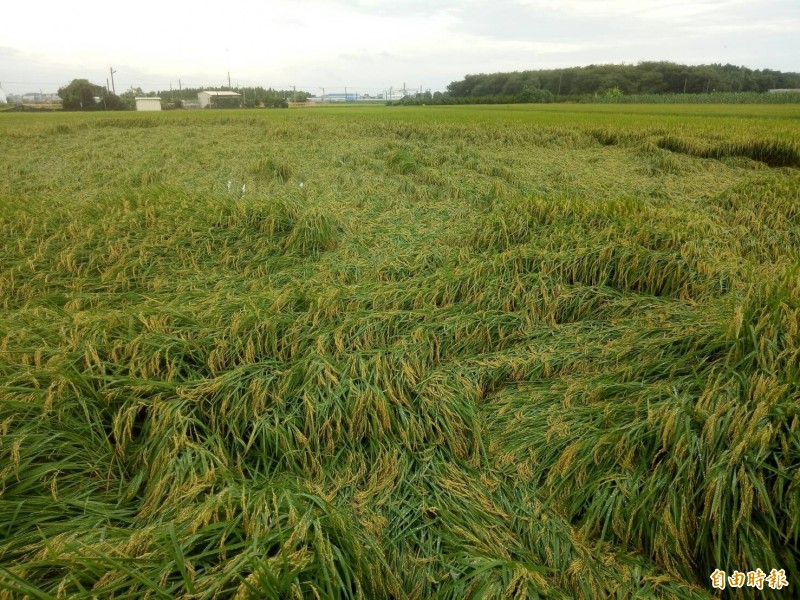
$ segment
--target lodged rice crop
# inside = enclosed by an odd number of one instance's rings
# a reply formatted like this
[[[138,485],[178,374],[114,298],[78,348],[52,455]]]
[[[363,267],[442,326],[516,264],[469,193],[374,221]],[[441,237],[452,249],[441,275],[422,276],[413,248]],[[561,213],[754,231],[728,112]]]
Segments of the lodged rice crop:
[[[96,115],[2,115],[0,133],[0,299],[0,598],[710,598],[712,572],[783,569],[796,587],[800,536],[800,184],[797,125],[789,107],[544,107],[388,108]],[[755,590],[746,587],[724,592],[748,598]],[[764,585],[763,597],[789,597]]]

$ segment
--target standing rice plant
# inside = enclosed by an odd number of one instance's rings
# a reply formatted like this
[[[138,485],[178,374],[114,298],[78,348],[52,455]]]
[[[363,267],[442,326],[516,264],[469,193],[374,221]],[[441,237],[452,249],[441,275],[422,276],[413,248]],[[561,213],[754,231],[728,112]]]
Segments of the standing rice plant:
[[[285,251],[303,256],[314,256],[321,252],[335,249],[340,235],[340,224],[326,212],[318,209],[309,209],[301,214],[291,231],[284,240],[283,245]]]

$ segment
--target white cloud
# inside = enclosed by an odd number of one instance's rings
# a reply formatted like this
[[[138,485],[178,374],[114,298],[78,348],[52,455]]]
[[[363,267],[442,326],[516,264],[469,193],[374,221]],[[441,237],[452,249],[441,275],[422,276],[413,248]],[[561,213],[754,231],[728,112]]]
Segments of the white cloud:
[[[714,12],[730,11],[738,5],[746,4],[748,0],[695,0],[691,2],[671,0],[605,0],[601,2],[596,0],[520,0],[520,4],[537,9],[564,13],[572,16],[587,17],[601,17],[608,18],[618,16],[629,16],[645,19],[681,19]]]
[[[78,4],[42,0],[36,3],[13,2],[3,8],[3,45],[7,52],[0,52],[0,80],[7,91],[58,87],[74,77],[86,77],[103,84],[112,63],[117,70],[118,89],[133,85],[152,90],[182,80],[195,85],[221,85],[230,70],[233,83],[283,87],[294,83],[309,88],[357,84],[377,89],[412,80],[439,89],[467,73],[653,59],[692,62],[738,62],[749,66],[799,70],[800,42],[800,29],[800,5],[794,0],[762,0],[759,4],[743,0],[498,0],[309,0],[242,1],[209,9],[197,4],[143,0],[127,4],[124,11],[109,10],[107,2],[85,0]],[[749,48],[735,48],[737,37],[746,36]]]

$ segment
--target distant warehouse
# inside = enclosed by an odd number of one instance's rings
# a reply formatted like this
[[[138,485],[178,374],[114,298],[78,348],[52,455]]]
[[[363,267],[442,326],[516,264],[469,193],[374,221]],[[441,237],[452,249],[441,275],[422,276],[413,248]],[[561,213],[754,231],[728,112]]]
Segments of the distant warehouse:
[[[198,101],[201,108],[211,107],[218,108],[239,107],[241,103],[241,94],[230,91],[203,91],[198,93]]]
[[[158,97],[135,97],[136,111],[158,111],[162,110],[161,103],[161,99]]]

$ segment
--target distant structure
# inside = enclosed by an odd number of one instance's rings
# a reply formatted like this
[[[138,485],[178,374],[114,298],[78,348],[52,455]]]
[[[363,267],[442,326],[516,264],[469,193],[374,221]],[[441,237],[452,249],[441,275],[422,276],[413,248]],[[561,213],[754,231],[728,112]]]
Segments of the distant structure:
[[[162,110],[160,97],[135,97],[136,111],[160,111]]]
[[[10,94],[7,100],[13,103],[36,104],[50,104],[61,103],[62,99],[57,94],[51,93],[46,94],[39,92],[31,92],[21,95],[13,95],[13,100]]]
[[[231,107],[240,105],[241,98],[241,94],[230,91],[203,91],[198,93],[198,101],[200,108],[213,107]]]
[[[350,93],[328,93],[323,96],[307,98],[309,102],[321,103],[348,102],[357,102],[361,98],[357,92],[352,92]]]

